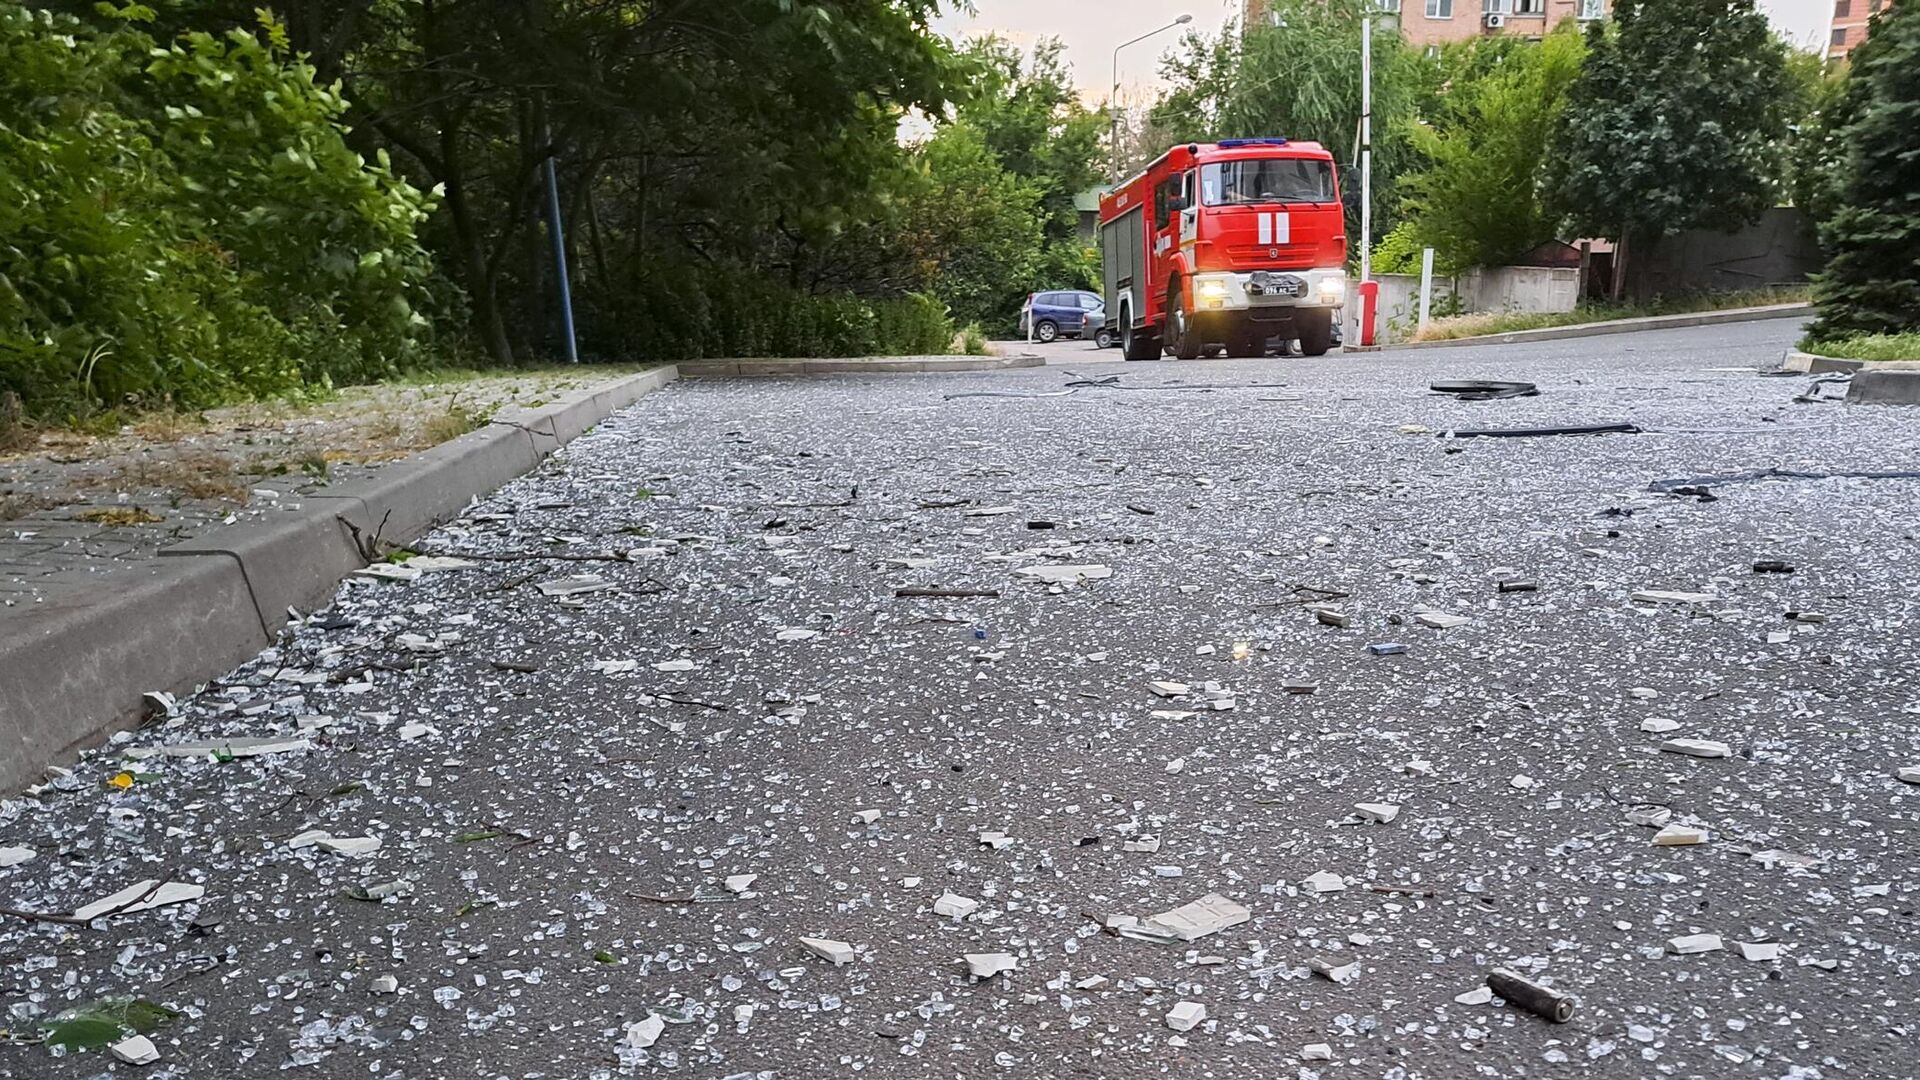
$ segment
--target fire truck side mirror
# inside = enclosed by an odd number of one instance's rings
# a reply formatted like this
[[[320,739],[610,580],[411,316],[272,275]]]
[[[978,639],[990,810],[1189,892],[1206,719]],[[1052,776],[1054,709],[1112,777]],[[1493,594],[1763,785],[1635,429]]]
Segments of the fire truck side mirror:
[[[1167,200],[1167,207],[1170,214],[1180,213],[1192,208],[1192,200],[1185,196],[1173,196]]]

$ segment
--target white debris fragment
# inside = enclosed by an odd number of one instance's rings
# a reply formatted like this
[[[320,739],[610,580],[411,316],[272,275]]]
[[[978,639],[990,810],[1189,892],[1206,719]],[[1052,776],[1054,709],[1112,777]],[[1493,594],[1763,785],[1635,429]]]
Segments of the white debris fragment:
[[[1723,940],[1719,935],[1703,933],[1672,938],[1667,944],[1668,951],[1678,955],[1692,955],[1721,950],[1724,946]]]
[[[977,911],[981,905],[980,901],[950,893],[946,893],[933,903],[933,911],[936,915],[958,919],[963,919]]]
[[[663,1033],[665,1028],[665,1020],[656,1014],[651,1014],[644,1020],[628,1024],[625,1029],[623,1040],[624,1045],[633,1049],[644,1049],[652,1047]]]
[[[757,880],[759,875],[755,874],[741,874],[730,876],[724,879],[724,887],[730,892],[736,894],[743,894],[749,891]]]
[[[292,837],[286,845],[291,849],[297,850],[309,847],[317,847],[336,854],[351,857],[372,853],[380,849],[382,842],[380,838],[371,836],[364,837],[338,838],[323,830],[310,830]]]
[[[1302,1060],[1315,1061],[1331,1061],[1333,1057],[1333,1049],[1330,1044],[1319,1043],[1315,1044],[1307,1044],[1302,1047],[1300,1055]]]
[[[411,722],[401,727],[398,732],[398,737],[404,742],[410,742],[431,735],[438,735],[440,731],[430,725],[420,722]]]
[[[1356,960],[1341,965],[1322,957],[1313,957],[1308,960],[1308,965],[1311,970],[1337,984],[1344,984],[1356,978],[1360,971],[1360,963]]]
[[[964,511],[962,516],[971,517],[990,517],[1010,515],[1017,512],[1017,507],[1009,505],[992,506],[972,508]]]
[[[1656,590],[1643,590],[1632,593],[1632,602],[1639,604],[1705,604],[1715,602],[1720,598],[1714,593]]]
[[[1536,781],[1532,778],[1524,774],[1517,774],[1510,779],[1509,783],[1511,787],[1517,790],[1527,790],[1532,788],[1536,785]]]
[[[591,670],[600,674],[624,674],[638,671],[639,661],[630,659],[620,660],[605,659],[594,661],[591,666]]]
[[[1706,844],[1711,839],[1707,829],[1675,824],[1671,824],[1661,829],[1652,839],[1653,846],[1688,846]]]
[[[1167,698],[1188,695],[1191,691],[1190,686],[1185,683],[1170,681],[1154,681],[1149,683],[1149,691],[1158,697]]]
[[[872,825],[879,821],[883,815],[883,811],[876,809],[861,809],[854,814],[853,819],[856,823],[864,825]]]
[[[305,738],[281,738],[259,737],[177,743],[153,747],[129,748],[124,755],[132,760],[145,760],[157,757],[192,758],[211,756],[224,756],[242,758],[295,752],[314,749],[313,744]]]
[[[1052,584],[1072,585],[1083,581],[1111,578],[1113,571],[1109,566],[1095,564],[1082,565],[1042,565],[1016,569],[1014,573],[1031,579]]]
[[[1252,917],[1249,909],[1219,894],[1209,894],[1184,906],[1150,917],[1145,924],[1146,928],[1166,934],[1182,941],[1193,941],[1221,930],[1247,922]]]
[[[1122,842],[1122,851],[1144,853],[1155,853],[1159,851],[1163,842],[1156,836],[1143,835],[1135,839]]]
[[[852,946],[846,943],[827,939],[808,937],[800,937],[800,944],[816,955],[831,962],[837,967],[854,962],[858,956]]]
[[[1708,740],[1692,739],[1674,739],[1661,742],[1659,749],[1666,752],[1702,758],[1727,758],[1732,756],[1731,748],[1727,744]]]
[[[36,857],[36,852],[29,847],[0,847],[0,869],[13,867],[30,861]]]
[[[397,977],[390,974],[376,977],[369,983],[369,992],[378,995],[392,995],[398,993],[400,985]]]
[[[985,954],[965,954],[964,959],[972,976],[983,979],[993,977],[1000,974],[1017,970],[1018,964],[1017,958],[1008,953],[987,953]]]
[[[1641,722],[1640,727],[1641,732],[1656,734],[1664,734],[1678,729],[1681,725],[1676,721],[1664,718],[1649,718]]]
[[[1169,774],[1178,774],[1184,771],[1186,764],[1185,758],[1174,758],[1165,765],[1164,771]]]
[[[1652,700],[1659,697],[1659,690],[1648,687],[1634,687],[1629,689],[1628,693],[1632,697],[1639,700]]]
[[[1905,783],[1920,785],[1920,765],[1900,767],[1897,772],[1897,778]]]
[[[1626,813],[1626,818],[1629,823],[1638,826],[1658,829],[1666,826],[1672,816],[1672,810],[1666,807],[1652,806],[1631,807]]]
[[[820,632],[814,628],[785,628],[776,633],[776,640],[783,642],[790,642],[808,640],[819,636]]]
[[[571,597],[609,590],[615,586],[600,575],[589,574],[570,576],[538,584],[538,589],[544,596],[560,598]]]
[[[1357,803],[1354,810],[1366,821],[1382,824],[1390,823],[1396,818],[1400,810],[1399,805],[1384,803]]]
[[[111,911],[117,914],[133,914],[200,899],[206,894],[203,886],[174,881],[164,883],[150,879],[137,883],[111,895],[75,910],[72,915],[83,922],[89,922]]]
[[[1409,776],[1424,777],[1431,776],[1434,772],[1434,766],[1431,761],[1422,759],[1414,759],[1401,766],[1401,771]]]
[[[141,1035],[136,1035],[127,1039],[111,1044],[108,1049],[119,1061],[138,1066],[150,1064],[160,1059],[160,1053],[150,1039]]]
[[[1012,838],[1000,831],[983,831],[978,834],[978,843],[995,850],[999,850],[1011,846],[1014,842]]]
[[[1342,877],[1326,871],[1319,871],[1304,879],[1301,883],[1316,893],[1323,893],[1345,891],[1346,883]]]
[[[1450,613],[1434,611],[1423,611],[1414,613],[1415,620],[1425,626],[1436,629],[1449,629],[1468,624],[1472,621],[1470,618]]]
[[[1735,947],[1744,959],[1755,962],[1771,962],[1780,960],[1782,945],[1776,942],[1737,942]]]
[[[1165,1016],[1165,1024],[1173,1030],[1183,1032],[1191,1030],[1206,1020],[1208,1014],[1204,1004],[1190,1001],[1182,1001],[1175,1004]]]
[[[1474,1006],[1490,1004],[1494,995],[1490,987],[1482,986],[1455,996],[1453,1000],[1457,1003],[1464,1005]]]
[[[658,662],[652,665],[655,671],[666,673],[686,672],[695,670],[696,664],[692,659],[679,658],[670,660]]]

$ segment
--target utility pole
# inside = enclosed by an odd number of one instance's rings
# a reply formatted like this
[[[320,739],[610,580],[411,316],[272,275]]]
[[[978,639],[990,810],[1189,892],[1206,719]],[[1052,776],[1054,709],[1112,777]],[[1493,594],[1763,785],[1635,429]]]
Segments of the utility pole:
[[[1171,23],[1123,43],[1115,48],[1113,54],[1113,77],[1109,101],[1110,121],[1110,168],[1111,180],[1116,184],[1122,179],[1120,159],[1120,114],[1118,95],[1120,87],[1119,72],[1119,53],[1125,48],[1192,21],[1191,14],[1182,14]]]
[[[1359,250],[1360,254],[1360,279],[1363,284],[1371,279],[1371,109],[1372,95],[1371,86],[1372,64],[1371,52],[1373,7],[1373,0],[1367,0],[1362,13],[1361,56],[1362,89],[1360,140],[1361,194]]]
[[[564,342],[568,363],[579,363],[564,231],[557,175],[557,150],[552,144],[550,130],[543,124],[544,141],[547,154],[544,163],[544,185],[546,189],[549,231],[558,284]]]

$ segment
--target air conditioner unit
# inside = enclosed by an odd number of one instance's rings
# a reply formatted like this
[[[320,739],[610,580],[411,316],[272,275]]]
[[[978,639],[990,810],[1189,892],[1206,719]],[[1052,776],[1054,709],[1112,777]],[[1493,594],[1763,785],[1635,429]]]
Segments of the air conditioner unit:
[[[1490,13],[1485,16],[1485,26],[1489,28],[1496,29],[1503,27],[1506,22],[1506,15],[1498,13]]]

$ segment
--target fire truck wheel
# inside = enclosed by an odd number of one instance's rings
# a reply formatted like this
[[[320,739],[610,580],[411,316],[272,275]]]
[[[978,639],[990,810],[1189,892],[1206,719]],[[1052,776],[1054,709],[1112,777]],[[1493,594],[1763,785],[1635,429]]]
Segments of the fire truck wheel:
[[[1132,326],[1131,313],[1123,308],[1122,315],[1121,347],[1124,359],[1128,361],[1143,361],[1157,359],[1162,351],[1158,337],[1142,332]]]
[[[1295,320],[1301,352],[1306,356],[1323,356],[1331,349],[1333,329],[1331,311],[1323,310],[1299,312]]]
[[[1182,360],[1193,360],[1200,357],[1203,344],[1189,314],[1182,305],[1178,282],[1169,291],[1167,310],[1169,314],[1169,348],[1175,357]]]

